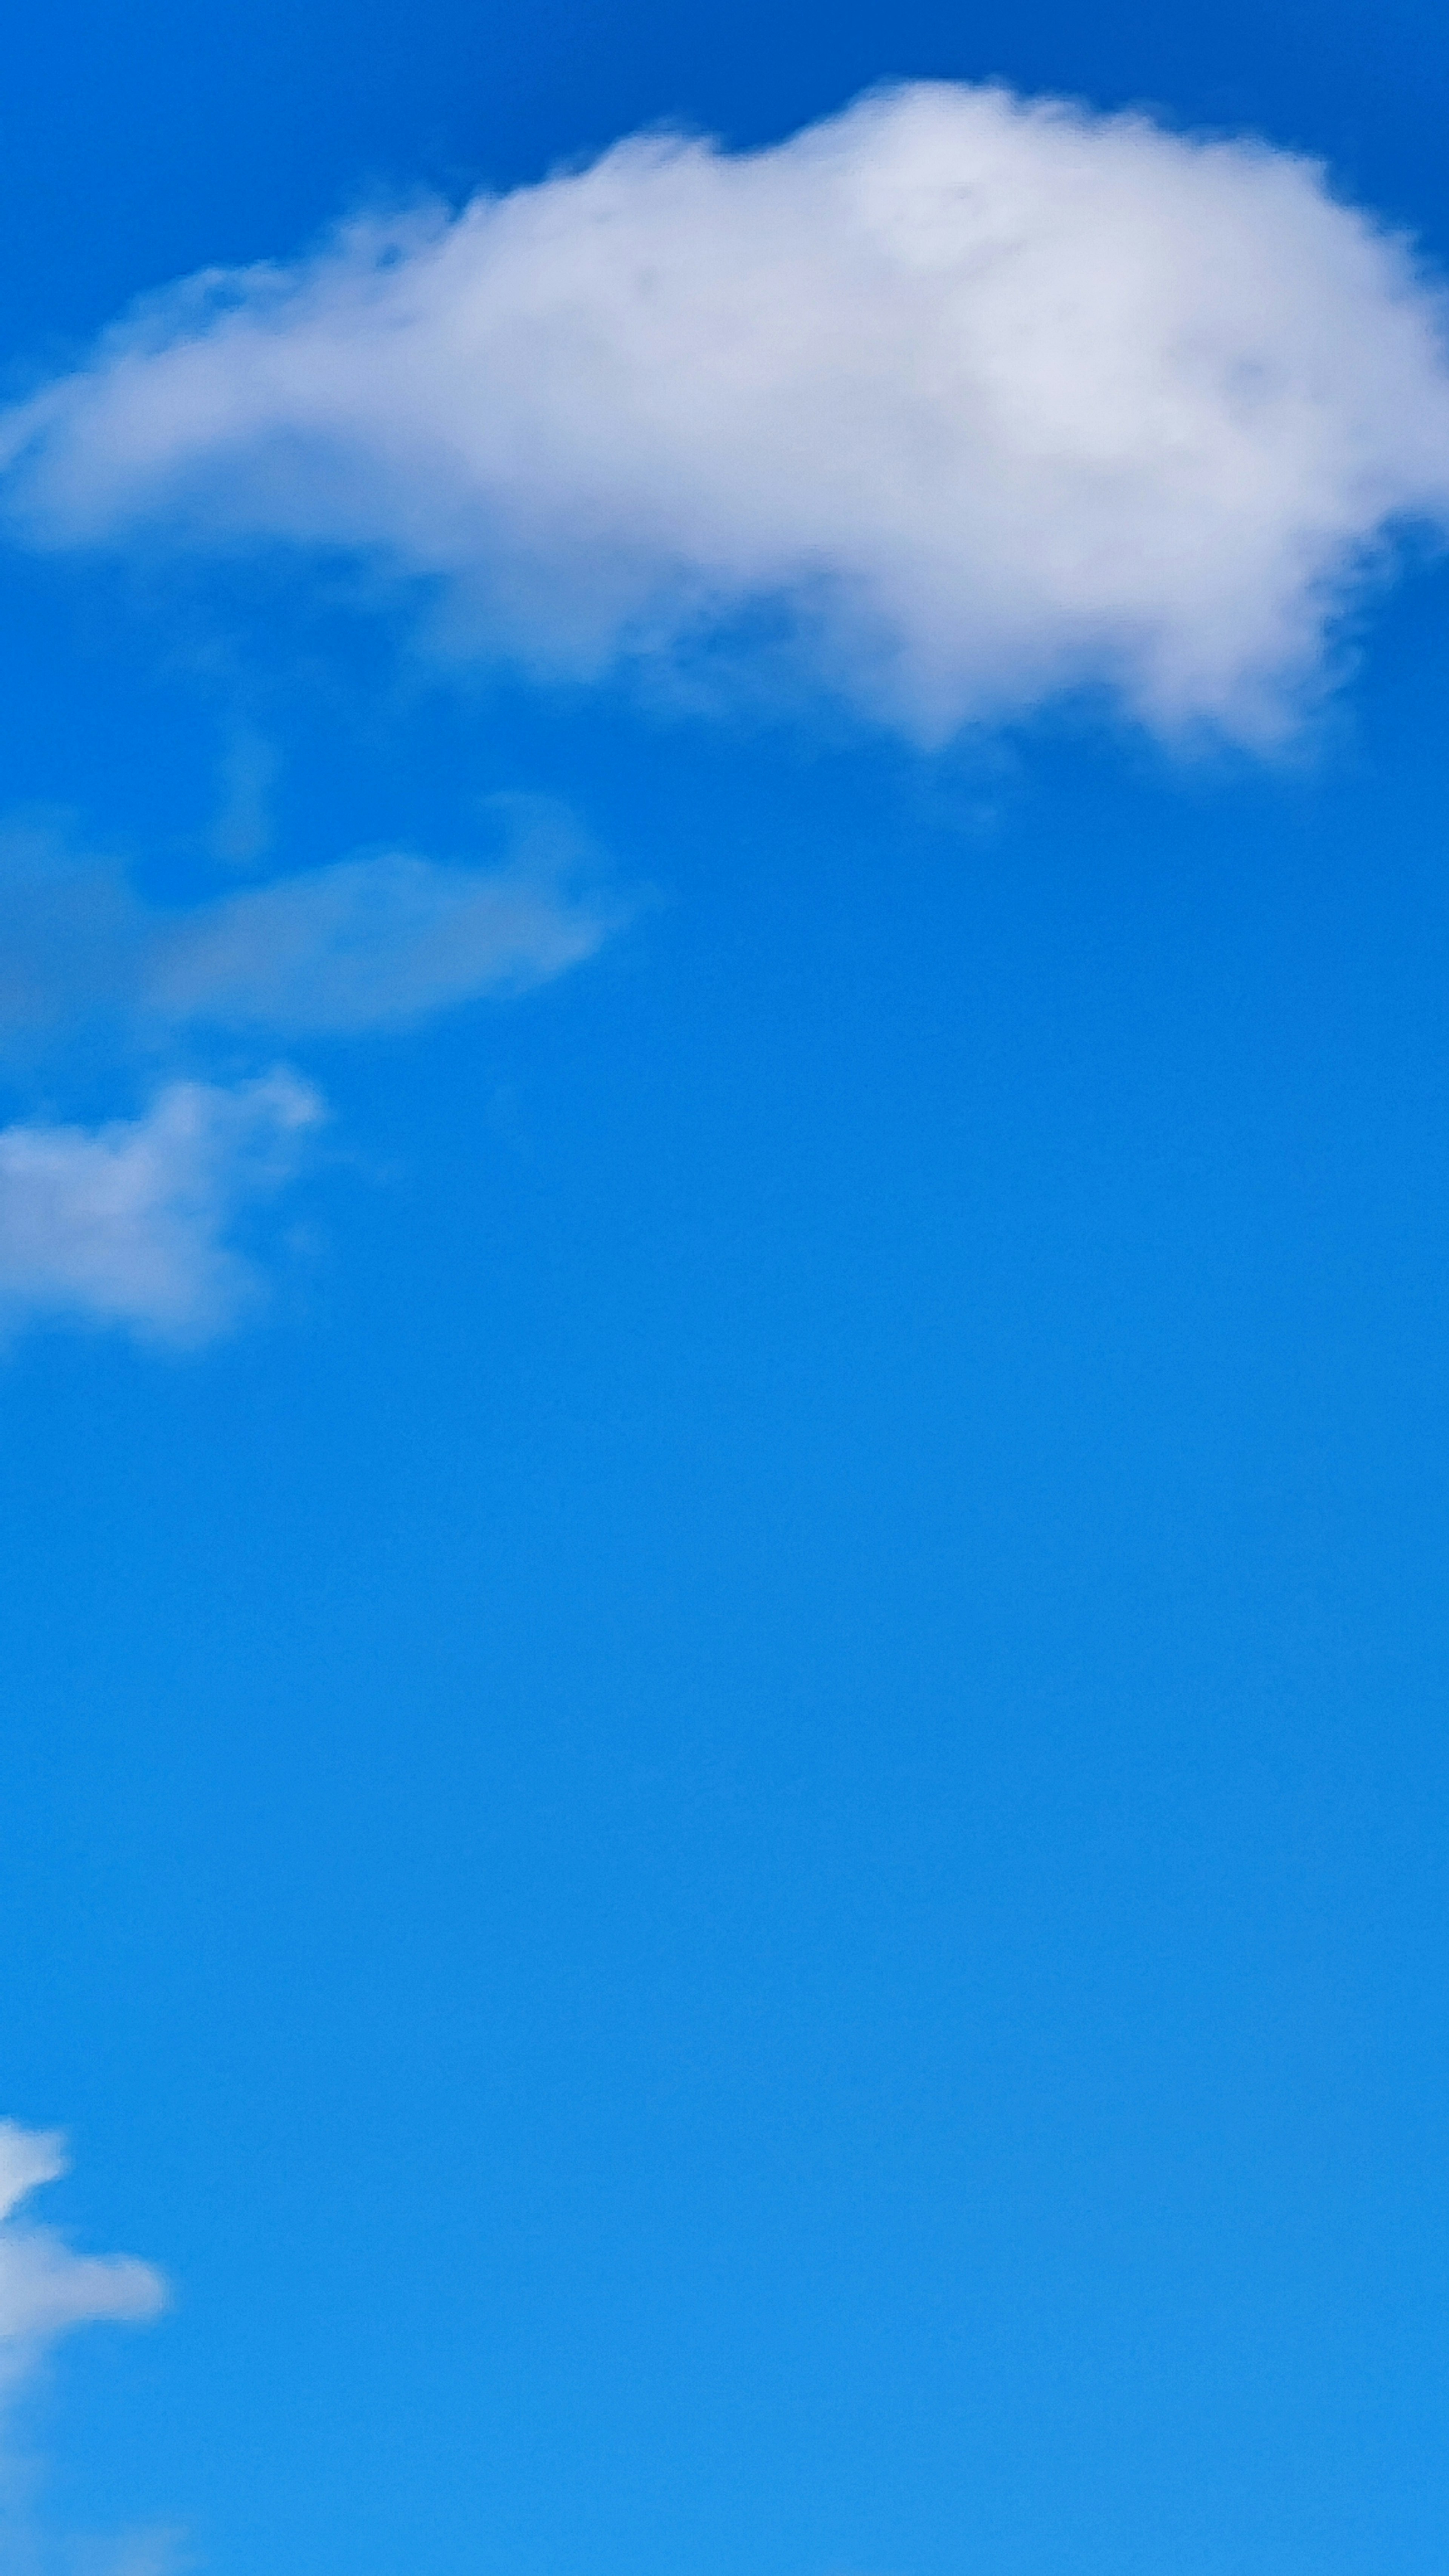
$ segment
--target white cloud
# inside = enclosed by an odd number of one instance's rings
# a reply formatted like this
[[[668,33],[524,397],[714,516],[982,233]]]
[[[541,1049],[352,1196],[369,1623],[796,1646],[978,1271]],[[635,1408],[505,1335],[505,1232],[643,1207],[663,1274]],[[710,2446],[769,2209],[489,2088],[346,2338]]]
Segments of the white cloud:
[[[13,519],[44,542],[85,542],[151,523],[196,542],[260,535],[381,550],[405,571],[443,577],[457,635],[564,672],[747,646],[765,630],[858,704],[927,738],[1097,683],[1164,732],[1205,721],[1251,739],[1273,733],[1322,669],[1335,607],[1395,522],[1449,523],[1449,383],[1438,305],[1403,246],[1335,198],[1315,165],[1255,143],[1200,140],[999,90],[923,85],[876,97],[774,149],[737,157],[680,137],[632,139],[583,172],[395,225],[359,224],[298,265],[204,275],[113,331],[85,367],[8,415]]]
[[[99,1125],[15,1124],[0,1130],[0,1322],[55,1316],[128,1326],[152,1338],[201,1343],[223,1329],[259,1294],[258,1274],[227,1237],[243,1208],[279,1188],[294,1173],[306,1143],[325,1113],[317,1093],[288,1072],[282,1071],[232,1088],[179,1080],[162,1089],[144,1115]],[[13,2150],[23,2161],[8,2169],[24,2190],[24,2145]]]
[[[21,2458],[14,2439],[14,2414],[26,2387],[57,2342],[75,2330],[98,2322],[140,2323],[154,2318],[168,2303],[167,2285],[154,2267],[132,2257],[77,2254],[59,2233],[34,2222],[21,2207],[36,2189],[66,2172],[68,2163],[60,2133],[31,2131],[10,2120],[0,2120],[0,2567],[30,2576],[64,2564],[80,2576],[83,2566],[100,2576],[181,2576],[180,2534],[172,2534],[169,2557],[160,2546],[166,2535],[139,2533],[82,2547],[75,2554],[61,2542],[58,2557],[34,2521],[35,2466]]]
[[[80,2325],[106,2320],[139,2322],[158,2314],[168,2297],[161,2276],[150,2265],[130,2257],[92,2257],[75,2254],[60,2235],[15,2213],[36,2188],[66,2172],[67,2160],[59,2133],[28,2131],[9,2120],[0,2122],[0,2391],[10,2392],[53,2342]]]

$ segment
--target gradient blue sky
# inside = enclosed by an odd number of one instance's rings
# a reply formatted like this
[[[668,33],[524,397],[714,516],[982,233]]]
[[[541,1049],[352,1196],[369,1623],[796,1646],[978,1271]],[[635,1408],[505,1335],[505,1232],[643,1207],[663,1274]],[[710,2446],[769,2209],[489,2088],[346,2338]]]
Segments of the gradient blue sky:
[[[1164,741],[1091,692],[928,745],[778,674],[720,705],[614,679],[559,683],[420,641],[416,599],[316,548],[49,543],[7,518],[0,560],[4,925],[32,968],[29,885],[78,889],[42,927],[56,998],[5,1037],[3,1123],[39,1134],[135,1119],[175,1080],[230,1098],[280,1064],[328,1109],[302,1169],[235,1217],[255,1293],[170,1342],[15,1301],[1,1370],[3,2111],[70,2136],[74,2167],[33,2204],[80,2251],[124,2248],[165,2272],[169,2314],[66,2339],[12,2405],[5,2571],[30,2576],[1184,2576],[1442,2576],[1449,2523],[1445,1852],[1449,1366],[1449,576],[1430,550],[1356,601],[1332,694],[1277,748]],[[888,75],[1008,83],[1321,155],[1340,189],[1449,258],[1449,45],[1429,7],[735,9],[719,20],[653,5],[52,6],[7,33],[0,108],[7,397],[64,376],[133,299],[208,266],[292,259],[349,210],[520,185],[672,120],[744,148],[777,141]],[[501,862],[596,947],[567,971],[387,1028],[290,1001],[258,1041],[154,1001],[176,912],[395,850],[424,853],[432,904]]]

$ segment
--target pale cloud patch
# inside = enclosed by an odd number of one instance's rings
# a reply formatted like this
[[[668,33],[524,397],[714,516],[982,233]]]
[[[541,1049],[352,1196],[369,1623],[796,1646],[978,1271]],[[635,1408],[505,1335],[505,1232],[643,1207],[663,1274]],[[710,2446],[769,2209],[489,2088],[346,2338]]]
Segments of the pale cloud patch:
[[[182,1080],[165,1085],[142,1116],[91,1126],[34,1122],[0,1128],[0,1325],[55,1318],[126,1327],[149,1338],[183,1344],[205,1343],[235,1321],[262,1296],[262,1278],[232,1237],[239,1217],[294,1176],[326,1112],[317,1091],[284,1069],[233,1087]],[[3,2328],[4,2275],[0,2272],[0,2333]]]
[[[54,2576],[187,2576],[199,2566],[185,2531],[174,2526],[134,2531],[123,2535],[73,2540],[67,2544]]]
[[[30,825],[0,835],[0,1034],[35,1037],[100,1016],[130,1020],[150,1033],[197,1026],[295,1035],[356,1035],[401,1027],[482,996],[511,996],[548,982],[591,956],[627,913],[620,896],[602,890],[581,835],[547,801],[508,797],[503,803],[515,846],[502,866],[443,863],[409,851],[386,852],[305,870],[190,906],[146,903],[119,864],[73,850],[62,833]]]
[[[227,744],[221,765],[221,802],[209,837],[213,854],[222,864],[242,868],[253,866],[267,855],[273,836],[272,793],[280,767],[276,747],[252,726],[238,725]]]
[[[404,1025],[487,993],[518,993],[551,979],[595,952],[611,925],[610,913],[529,872],[442,865],[411,853],[391,853],[282,879],[198,909],[173,925],[153,927],[140,1008],[164,1020],[315,1034],[355,1033]]]
[[[12,2120],[0,2120],[0,2565],[26,2575],[55,2566],[54,2555],[34,2526],[28,2498],[34,2479],[15,2450],[11,2420],[17,2401],[57,2343],[76,2330],[97,2323],[143,2323],[156,2317],[168,2304],[167,2284],[154,2266],[129,2256],[93,2256],[76,2252],[60,2233],[35,2221],[24,2207],[36,2190],[64,2174],[69,2164],[60,2132],[28,2130]],[[96,2576],[182,2576],[180,2534],[152,2531],[61,2549],[76,2576],[85,2568]]]
[[[203,274],[108,334],[87,364],[8,414],[11,526],[46,544],[131,540],[139,530],[194,545],[269,537],[366,550],[441,583],[457,643],[572,675],[756,651],[762,637],[864,710],[928,741],[1089,685],[1168,736],[1203,724],[1255,741],[1282,731],[1330,664],[1335,615],[1398,524],[1449,525],[1449,384],[1440,305],[1403,243],[1336,198],[1318,166],[1256,142],[1192,139],[1133,117],[940,83],[882,93],[772,149],[737,155],[679,135],[626,140],[591,167],[464,208],[353,226],[298,264]]]
[[[43,822],[19,820],[0,828],[0,1031],[12,1038],[43,1038],[57,1028],[125,1007],[145,971],[149,932],[147,908],[138,901],[124,870],[114,861],[73,847],[64,830]]]

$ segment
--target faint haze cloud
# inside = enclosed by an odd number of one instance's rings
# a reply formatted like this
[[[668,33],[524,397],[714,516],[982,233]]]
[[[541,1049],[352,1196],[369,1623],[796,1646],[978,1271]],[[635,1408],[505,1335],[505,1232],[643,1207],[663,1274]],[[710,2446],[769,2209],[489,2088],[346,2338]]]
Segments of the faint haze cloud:
[[[190,2546],[188,2536],[182,2529],[166,2527],[127,2533],[119,2537],[86,2538],[67,2542],[54,2576],[186,2576],[201,2565]]]
[[[226,746],[221,765],[221,801],[209,838],[213,856],[222,864],[238,868],[252,867],[267,856],[273,837],[272,793],[280,766],[275,745],[253,727],[239,723]]]
[[[596,855],[566,809],[545,799],[516,796],[491,800],[510,846],[507,860],[493,867],[440,862],[406,851],[388,852],[286,876],[171,916],[153,912],[139,946],[135,1008],[153,1020],[314,1035],[346,1035],[403,1027],[480,997],[517,995],[545,984],[592,956],[629,915],[630,903],[604,884]]]
[[[541,799],[504,799],[509,854],[500,864],[441,863],[411,851],[390,851],[296,872],[186,906],[147,903],[121,865],[76,849],[61,831],[27,822],[0,834],[0,1038],[35,1039],[107,1018],[147,1032],[205,1026],[292,1036],[355,1035],[400,1028],[480,997],[518,995],[550,981],[592,956],[630,912],[627,899],[605,885],[597,859],[567,813]]]
[[[517,876],[441,865],[408,853],[394,853],[285,879],[205,907],[153,935],[139,1007],[163,1019],[324,1034],[359,1032],[405,1024],[483,993],[526,990],[579,962],[600,945],[607,925],[594,910],[560,901],[553,890]]]
[[[262,539],[363,550],[437,586],[454,648],[510,656],[542,673],[787,664],[922,743],[1093,688],[1170,740],[1205,729],[1263,746],[1282,736],[1332,671],[1338,614],[1405,525],[1449,526],[1449,380],[1441,299],[1404,242],[1337,198],[1319,166],[1260,142],[1184,137],[1152,121],[989,88],[921,84],[884,91],[770,149],[736,155],[679,134],[629,139],[587,168],[463,208],[353,224],[299,263],[205,274],[149,302],[101,339],[87,363],[9,411],[0,427],[11,533],[47,545],[162,543],[204,548]]]

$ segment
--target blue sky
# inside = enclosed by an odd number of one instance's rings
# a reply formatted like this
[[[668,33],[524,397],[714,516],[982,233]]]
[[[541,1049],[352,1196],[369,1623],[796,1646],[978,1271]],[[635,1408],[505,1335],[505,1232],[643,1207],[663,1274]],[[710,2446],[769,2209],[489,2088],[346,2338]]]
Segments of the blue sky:
[[[0,2187],[0,2568],[33,2576],[1440,2576],[1449,2511],[1444,1898],[1449,894],[1445,40],[1425,8],[1167,12],[558,9],[57,6],[7,37],[0,475],[0,1327],[5,1992]]]

